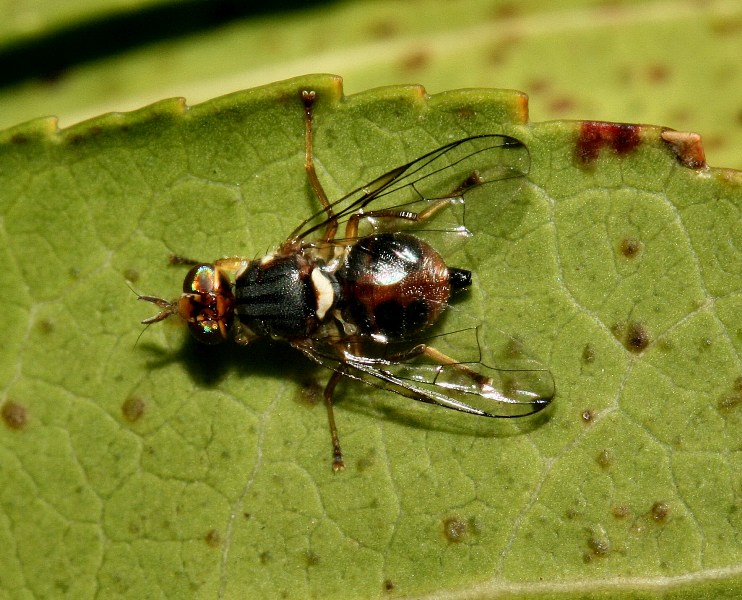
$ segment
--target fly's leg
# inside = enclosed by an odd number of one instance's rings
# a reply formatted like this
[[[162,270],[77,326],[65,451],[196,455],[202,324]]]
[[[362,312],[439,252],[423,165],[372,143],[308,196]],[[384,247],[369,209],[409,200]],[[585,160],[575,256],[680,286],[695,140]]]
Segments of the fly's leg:
[[[345,231],[345,238],[349,240],[355,239],[358,235],[358,229],[361,219],[368,219],[373,218],[377,219],[400,220],[408,221],[412,223],[421,223],[431,218],[459,199],[454,196],[437,199],[423,210],[418,212],[391,209],[387,209],[358,213],[353,214],[349,219]]]
[[[333,461],[332,468],[334,472],[342,471],[345,467],[337,429],[334,417],[333,404],[333,395],[337,384],[342,378],[346,372],[346,365],[341,365],[338,370],[333,372],[324,390],[324,398],[327,411],[329,425],[333,449]]]
[[[225,257],[212,262],[211,264],[220,269],[234,274],[245,268],[249,264],[250,260],[240,257]],[[204,261],[199,261],[179,255],[172,254],[169,258],[169,264],[177,266],[183,265],[190,266],[194,266],[198,264],[204,264]]]
[[[327,214],[328,219],[327,224],[323,238],[325,242],[333,239],[337,231],[338,225],[335,216],[328,198],[317,176],[313,158],[313,132],[312,128],[313,120],[313,106],[316,96],[314,91],[302,90],[301,95],[302,101],[304,105],[305,119],[305,168],[312,190]]]
[[[405,362],[410,360],[419,356],[425,356],[429,358],[433,361],[443,366],[451,366],[468,377],[481,388],[492,387],[493,383],[492,378],[483,375],[470,367],[466,364],[459,362],[433,347],[426,344],[418,344],[411,349],[388,358],[391,362]]]
[[[212,264],[221,269],[232,272],[238,271],[241,267],[250,261],[242,257],[225,257],[207,264]],[[206,261],[201,261],[175,254],[171,254],[169,257],[169,265],[179,266],[183,265],[188,266],[194,266],[198,264],[204,264]]]
[[[169,264],[175,266],[185,265],[188,266],[194,266],[202,262],[184,256],[175,254],[171,254],[169,257]]]
[[[347,239],[355,239],[358,234],[358,226],[361,219],[368,218],[395,220],[404,220],[413,223],[421,223],[433,217],[440,212],[460,200],[462,194],[469,189],[484,182],[479,173],[475,171],[468,176],[463,182],[446,196],[433,201],[424,210],[417,212],[391,209],[387,209],[365,212],[359,212],[351,216],[346,226],[345,235]]]
[[[451,366],[469,377],[479,386],[483,388],[488,387],[492,387],[493,383],[492,378],[482,375],[467,365],[459,362],[433,347],[424,344],[423,354],[432,360],[442,365]]]

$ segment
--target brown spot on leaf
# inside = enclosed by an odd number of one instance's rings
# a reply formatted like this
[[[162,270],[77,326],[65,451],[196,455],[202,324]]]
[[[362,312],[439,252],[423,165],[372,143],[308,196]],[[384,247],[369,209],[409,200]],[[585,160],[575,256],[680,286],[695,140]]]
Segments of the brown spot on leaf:
[[[24,428],[27,423],[28,416],[26,407],[11,400],[7,400],[3,405],[0,413],[7,427],[14,430],[20,430]]]
[[[295,397],[297,403],[310,407],[315,406],[323,400],[323,387],[315,381],[310,379],[305,379],[300,382],[300,386]]]
[[[639,323],[634,322],[630,323],[623,322],[619,322],[613,325],[611,329],[614,335],[624,346],[628,350],[635,353],[639,353],[646,349],[650,343],[650,337],[648,332],[644,326]]]
[[[671,511],[669,503],[662,501],[658,501],[653,504],[650,510],[650,514],[653,520],[661,523],[666,521]]]
[[[668,144],[676,157],[677,161],[684,166],[693,169],[701,169],[706,167],[705,154],[700,134],[689,132],[683,132],[667,129],[661,133],[661,139]]]
[[[725,36],[728,35],[738,35],[742,27],[742,20],[738,17],[734,17],[730,18],[718,18],[711,21],[711,29],[714,33]]]
[[[585,424],[589,424],[593,422],[596,416],[596,415],[592,409],[586,409],[581,413],[581,418]]]
[[[210,529],[206,534],[204,538],[207,545],[213,548],[218,548],[221,544],[221,537],[219,533],[216,529]]]
[[[145,412],[146,408],[146,403],[140,396],[130,396],[122,403],[122,414],[125,419],[130,422],[133,423],[141,419]]]
[[[517,4],[513,3],[497,3],[497,4],[493,13],[493,18],[498,19],[511,19],[519,15],[521,11],[519,11]]]
[[[510,338],[504,346],[503,351],[503,355],[508,358],[515,359],[523,357],[525,352],[524,342],[520,339],[514,338]]]
[[[581,359],[585,364],[591,364],[595,361],[596,353],[594,347],[589,343],[584,347]]]
[[[401,66],[403,70],[411,72],[419,71],[428,65],[432,58],[430,52],[423,50],[418,50],[410,53],[403,58]]]
[[[527,83],[526,88],[531,94],[537,94],[542,95],[548,92],[551,87],[551,80],[544,78],[537,78]]]
[[[650,343],[650,337],[645,327],[638,323],[629,323],[625,341],[625,346],[630,352],[639,353],[645,350]]]
[[[643,246],[641,241],[635,238],[624,238],[620,244],[620,251],[623,256],[627,258],[635,258],[641,251]]]
[[[520,37],[515,35],[507,35],[491,46],[491,47],[488,53],[489,62],[497,66],[503,65],[506,62],[507,58],[520,41]]]
[[[610,552],[610,542],[606,539],[594,537],[588,538],[588,545],[590,549],[594,555],[605,556]]]
[[[731,413],[739,408],[742,404],[742,376],[737,378],[736,378],[733,384],[731,393],[722,397],[718,404],[718,409],[720,413],[725,414]]]
[[[394,20],[387,19],[372,24],[369,30],[371,37],[380,40],[386,40],[395,37],[399,31],[397,24]]]
[[[390,592],[394,590],[395,586],[394,582],[390,579],[386,579],[383,584],[384,591],[386,592]]]
[[[617,123],[586,121],[581,124],[574,155],[577,163],[587,167],[597,159],[602,149],[608,149],[621,156],[631,153],[638,147],[641,141],[641,127],[637,125]]]
[[[311,550],[307,550],[305,553],[305,560],[307,567],[310,567],[319,565],[321,561],[318,554]]]
[[[38,321],[37,326],[39,331],[44,334],[49,334],[53,332],[55,328],[54,321],[49,318],[45,317]]]
[[[631,513],[630,509],[627,505],[623,504],[619,504],[612,507],[611,513],[614,518],[621,520],[629,517]]]
[[[367,470],[373,466],[376,462],[376,451],[372,448],[370,451],[360,458],[357,461],[356,465],[358,472],[363,472]]]
[[[466,521],[457,516],[447,517],[443,522],[443,530],[445,538],[451,543],[460,543],[464,541],[468,533],[468,527]]]
[[[613,465],[615,459],[615,455],[611,449],[606,448],[601,451],[597,456],[595,460],[600,467],[605,470],[609,468]]]
[[[611,551],[611,543],[606,532],[602,526],[597,526],[589,531],[589,535],[587,541],[588,551],[584,556],[585,562],[592,562],[593,559],[607,557]]]
[[[578,103],[571,97],[565,96],[558,96],[549,100],[548,106],[549,110],[556,115],[563,115],[569,113],[575,109]]]
[[[140,274],[138,270],[134,268],[129,268],[124,271],[124,276],[126,280],[135,283],[139,280]]]
[[[655,64],[649,66],[647,73],[649,80],[654,83],[660,83],[664,82],[668,80],[670,76],[670,70],[668,66],[663,64]]]
[[[477,115],[477,111],[470,106],[463,106],[455,109],[455,115],[459,118],[463,120],[469,120],[473,118]]]

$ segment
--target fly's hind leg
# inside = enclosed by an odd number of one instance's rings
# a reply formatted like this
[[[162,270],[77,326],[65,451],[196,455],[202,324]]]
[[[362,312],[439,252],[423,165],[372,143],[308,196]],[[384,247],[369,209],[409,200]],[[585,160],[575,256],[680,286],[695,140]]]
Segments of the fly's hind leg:
[[[342,471],[345,467],[337,429],[334,417],[333,404],[333,395],[337,384],[343,377],[347,369],[345,365],[341,365],[338,370],[333,372],[324,390],[324,398],[327,412],[333,450],[333,461],[332,468],[334,472]]]
[[[361,219],[369,219],[400,220],[412,223],[422,223],[432,218],[440,212],[461,201],[461,195],[470,188],[480,184],[482,180],[478,173],[474,172],[470,175],[456,188],[450,192],[447,196],[431,200],[429,206],[418,212],[394,209],[386,209],[364,212],[359,212],[351,216],[346,226],[345,235],[346,239],[354,239],[358,234],[358,229]]]
[[[419,356],[425,356],[442,366],[450,366],[468,377],[475,383],[482,388],[493,385],[492,378],[481,374],[464,363],[459,362],[433,347],[422,343],[415,346],[406,352],[397,354],[389,358],[392,362],[405,362],[413,359]]]
[[[338,225],[328,197],[322,186],[316,173],[313,157],[313,106],[316,96],[314,91],[302,90],[301,95],[302,101],[304,105],[305,121],[305,168],[312,190],[324,209],[327,215],[327,224],[323,238],[326,242],[334,238],[337,231]]]

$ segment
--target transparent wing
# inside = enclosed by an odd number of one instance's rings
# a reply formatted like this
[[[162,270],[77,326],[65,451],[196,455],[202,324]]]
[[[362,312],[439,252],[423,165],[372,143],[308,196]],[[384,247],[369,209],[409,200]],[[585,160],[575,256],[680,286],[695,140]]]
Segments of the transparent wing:
[[[434,357],[420,352],[420,348],[428,345],[423,343],[399,345],[379,343],[368,337],[355,336],[334,342],[329,338],[318,338],[297,343],[296,347],[317,363],[375,387],[391,391],[412,399],[475,415],[494,418],[515,418],[534,414],[548,406],[556,393],[552,374],[537,361],[523,356],[507,358],[505,368],[496,368],[474,360],[464,362],[452,361],[441,362]],[[476,341],[476,332],[471,329],[439,336],[435,339],[454,337],[467,337]]]
[[[442,198],[463,198],[469,189],[502,180],[522,177],[527,174],[530,166],[530,156],[525,145],[513,137],[495,134],[470,137],[450,143],[390,171],[332,203],[333,217],[328,218],[325,209],[319,211],[300,224],[292,234],[290,240],[303,240],[324,229],[328,222],[333,220],[341,224],[360,211],[390,209],[418,211],[419,204]]]

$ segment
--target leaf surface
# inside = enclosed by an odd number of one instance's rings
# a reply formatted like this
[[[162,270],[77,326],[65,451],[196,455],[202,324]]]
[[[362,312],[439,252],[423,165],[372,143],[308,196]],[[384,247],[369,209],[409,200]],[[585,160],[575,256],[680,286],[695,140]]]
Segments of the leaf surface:
[[[655,127],[572,122],[528,123],[525,97],[512,91],[466,90],[428,96],[416,86],[385,88],[344,98],[338,77],[312,76],[239,93],[192,107],[170,99],[129,114],[109,114],[61,131],[47,118],[0,133],[0,191],[4,351],[0,363],[2,389],[0,587],[11,597],[372,597],[400,595],[583,597],[640,590],[648,597],[719,595],[740,590],[740,420],[742,364],[742,189],[738,172],[708,168],[698,160],[699,142]],[[552,369],[558,394],[548,414],[518,422],[493,422],[430,407],[352,383],[341,386],[336,413],[349,468],[338,476],[331,473],[329,437],[320,389],[327,376],[282,345],[197,347],[173,318],[143,331],[138,321],[152,314],[128,289],[170,297],[178,294],[184,272],[166,264],[170,252],[201,259],[263,255],[316,207],[304,170],[303,115],[298,93],[309,87],[317,92],[315,153],[319,176],[331,198],[454,139],[482,133],[504,133],[522,140],[530,150],[531,170],[515,197],[502,197],[493,186],[467,199],[467,224],[475,235],[450,261],[475,272],[475,289],[456,309],[515,339]]]

